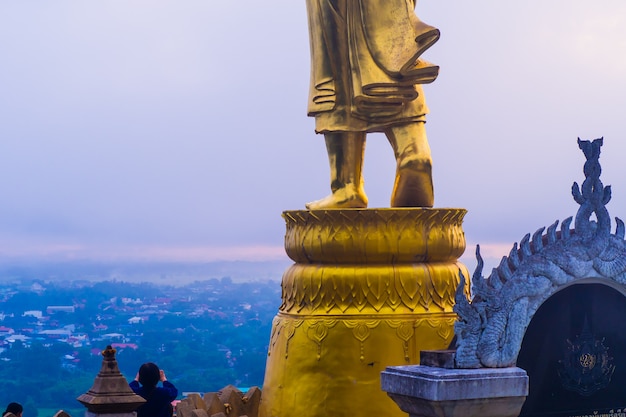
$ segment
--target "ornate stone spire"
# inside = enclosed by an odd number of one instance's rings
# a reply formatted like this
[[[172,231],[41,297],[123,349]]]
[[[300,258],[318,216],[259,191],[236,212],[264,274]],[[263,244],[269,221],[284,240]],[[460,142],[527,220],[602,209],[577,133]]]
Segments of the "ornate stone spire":
[[[578,140],[578,144],[586,158],[583,170],[585,178],[581,188],[576,182],[572,187],[572,196],[580,206],[576,215],[574,229],[570,227],[573,218],[569,217],[561,222],[561,229],[557,231],[558,220],[547,228],[540,228],[532,236],[528,234],[522,238],[519,244],[515,243],[508,256],[503,257],[500,263],[485,280],[482,274],[483,262],[478,246],[476,252],[478,264],[472,279],[473,296],[470,302],[465,295],[465,277],[461,275],[461,283],[458,288],[454,310],[459,316],[454,328],[457,338],[456,364],[458,368],[505,367],[515,366],[526,329],[538,308],[551,296],[562,289],[583,280],[603,281],[608,285],[623,288],[626,284],[626,225],[617,216],[615,233],[611,234],[611,218],[606,207],[611,198],[611,188],[600,181],[601,168],[599,160],[603,138],[591,141]]]
[[[83,394],[77,398],[89,411],[96,414],[123,413],[129,413],[135,410],[145,402],[143,398],[132,391],[124,377],[119,370],[118,364],[115,358],[116,350],[109,345],[102,352],[103,359],[101,369],[96,377],[93,385],[87,393]]]

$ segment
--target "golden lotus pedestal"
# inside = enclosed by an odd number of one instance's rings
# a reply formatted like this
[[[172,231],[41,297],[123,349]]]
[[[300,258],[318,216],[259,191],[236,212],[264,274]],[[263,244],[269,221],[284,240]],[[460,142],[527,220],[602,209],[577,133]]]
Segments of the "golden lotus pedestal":
[[[286,223],[285,249],[288,255],[295,263],[285,271],[282,280],[282,304],[273,322],[260,413],[260,417],[327,417],[406,416],[380,387],[380,374],[386,367],[419,363],[419,351],[446,348],[452,340],[455,317],[453,309],[455,290],[459,282],[459,270],[469,277],[467,269],[458,259],[466,249],[462,223],[466,209],[401,208],[397,209],[343,209],[283,212]]]

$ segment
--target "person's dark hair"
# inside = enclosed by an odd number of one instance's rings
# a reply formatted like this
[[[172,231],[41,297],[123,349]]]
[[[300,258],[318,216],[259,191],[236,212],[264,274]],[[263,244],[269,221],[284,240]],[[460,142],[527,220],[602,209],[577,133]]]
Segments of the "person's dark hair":
[[[153,363],[149,362],[140,366],[139,373],[139,382],[145,387],[150,388],[155,387],[160,379],[160,371],[157,365]]]
[[[4,416],[5,414],[10,413],[17,415],[23,411],[23,408],[21,404],[14,402],[10,402],[12,403],[9,403],[6,409],[2,415]]]

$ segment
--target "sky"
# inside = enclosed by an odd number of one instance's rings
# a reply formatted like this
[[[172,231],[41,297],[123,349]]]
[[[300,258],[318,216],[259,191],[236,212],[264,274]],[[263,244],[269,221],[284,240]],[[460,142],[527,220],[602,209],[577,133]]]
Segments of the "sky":
[[[304,209],[304,203],[329,194],[328,166],[323,138],[314,133],[314,120],[306,116],[309,76],[309,48],[305,1],[281,0],[249,2],[206,0],[0,1],[0,259],[189,261],[285,259],[283,210]],[[613,200],[607,205],[612,216],[626,217],[626,178],[623,157],[626,153],[626,76],[626,3],[621,0],[531,0],[517,3],[492,0],[419,0],[416,11],[422,20],[440,29],[442,38],[423,57],[441,67],[438,79],[424,89],[430,111],[427,130],[434,161],[435,207],[467,208],[464,226],[468,249],[463,258],[471,267],[475,244],[480,243],[486,257],[495,262],[526,234],[576,214],[577,206],[570,196],[573,181],[582,182],[584,158],[575,140],[604,137],[601,161],[603,183],[613,187]],[[371,208],[388,207],[395,167],[392,151],[384,136],[369,135],[363,171]]]

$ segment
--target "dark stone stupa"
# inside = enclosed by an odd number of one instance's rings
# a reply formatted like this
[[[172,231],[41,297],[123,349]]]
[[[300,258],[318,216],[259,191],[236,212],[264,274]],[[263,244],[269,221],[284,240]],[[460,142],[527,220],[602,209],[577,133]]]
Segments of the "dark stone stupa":
[[[129,386],[127,381],[120,371],[115,356],[116,350],[109,345],[102,352],[103,359],[101,369],[96,378],[93,385],[88,391],[77,398],[89,411],[95,414],[108,414],[131,413],[147,401],[133,392]]]

